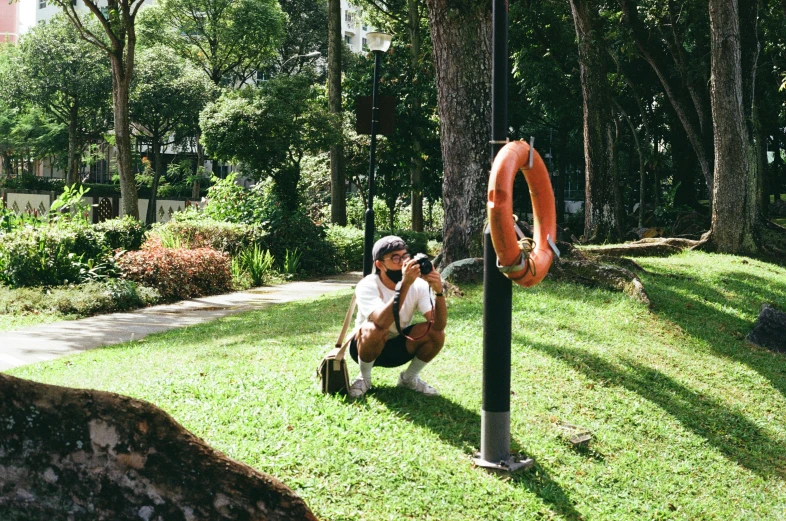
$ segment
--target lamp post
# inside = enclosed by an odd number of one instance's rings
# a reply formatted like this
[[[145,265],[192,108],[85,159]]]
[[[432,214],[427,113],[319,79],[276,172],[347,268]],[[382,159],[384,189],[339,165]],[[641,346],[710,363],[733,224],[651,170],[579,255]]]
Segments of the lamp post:
[[[305,54],[292,56],[284,61],[281,65],[281,69],[283,70],[284,66],[290,61],[294,59],[301,58],[308,58],[308,59],[320,57],[322,53],[319,51],[315,51]]]
[[[379,32],[371,32],[366,34],[368,48],[374,53],[375,58],[372,95],[370,161],[368,181],[368,205],[365,215],[365,227],[363,269],[364,277],[372,272],[372,247],[374,240],[374,216],[373,203],[375,184],[375,167],[376,129],[378,118],[377,95],[378,88],[379,70],[381,55],[389,49],[392,39],[391,35]]]

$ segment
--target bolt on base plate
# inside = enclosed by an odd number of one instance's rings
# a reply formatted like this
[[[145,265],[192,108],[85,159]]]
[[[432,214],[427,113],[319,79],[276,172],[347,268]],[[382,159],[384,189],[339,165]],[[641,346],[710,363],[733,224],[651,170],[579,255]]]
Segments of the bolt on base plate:
[[[522,458],[520,455],[514,454],[509,459],[491,462],[481,458],[481,453],[476,453],[473,458],[473,462],[476,466],[498,474],[510,474],[531,468],[535,462],[533,458]]]

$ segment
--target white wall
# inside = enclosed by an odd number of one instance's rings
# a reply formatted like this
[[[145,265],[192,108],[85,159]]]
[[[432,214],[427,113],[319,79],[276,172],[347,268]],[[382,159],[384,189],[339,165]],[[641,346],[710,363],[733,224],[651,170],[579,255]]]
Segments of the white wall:
[[[35,210],[41,215],[47,213],[51,205],[51,196],[47,194],[14,193],[7,192],[7,207],[18,214]],[[168,222],[174,213],[185,210],[187,201],[163,199],[157,201],[157,209],[156,220],[160,223]],[[138,205],[140,220],[144,221],[149,201],[148,199],[138,199]],[[89,195],[81,200],[90,207],[89,220],[92,222],[93,214],[98,208],[93,206],[93,198]],[[203,209],[206,203],[202,201],[189,201],[190,206],[196,206],[199,210]],[[125,215],[122,204],[122,198],[118,198],[119,216]],[[99,196],[99,201],[104,198]]]

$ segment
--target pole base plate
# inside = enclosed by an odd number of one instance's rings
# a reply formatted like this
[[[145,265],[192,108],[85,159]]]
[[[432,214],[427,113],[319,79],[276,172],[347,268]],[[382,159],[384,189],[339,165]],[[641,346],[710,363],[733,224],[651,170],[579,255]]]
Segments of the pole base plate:
[[[475,466],[482,468],[494,473],[506,475],[531,468],[535,462],[533,458],[524,458],[520,455],[514,454],[507,460],[493,461],[489,461],[482,458],[480,453],[476,453],[473,458],[473,462]]]

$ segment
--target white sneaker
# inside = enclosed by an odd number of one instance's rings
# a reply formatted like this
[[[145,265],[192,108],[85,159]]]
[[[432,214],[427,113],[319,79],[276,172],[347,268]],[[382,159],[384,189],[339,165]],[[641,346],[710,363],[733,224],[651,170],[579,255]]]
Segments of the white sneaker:
[[[400,387],[404,387],[428,396],[435,396],[439,395],[438,390],[425,382],[419,376],[411,379],[406,379],[403,372],[399,374],[398,385]]]
[[[361,377],[358,377],[353,381],[348,390],[348,396],[353,399],[359,398],[365,395],[366,393],[371,387],[370,381],[367,380]]]

